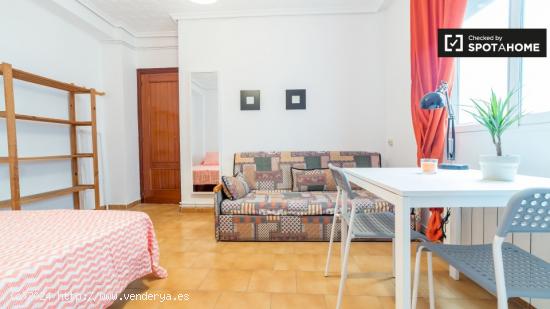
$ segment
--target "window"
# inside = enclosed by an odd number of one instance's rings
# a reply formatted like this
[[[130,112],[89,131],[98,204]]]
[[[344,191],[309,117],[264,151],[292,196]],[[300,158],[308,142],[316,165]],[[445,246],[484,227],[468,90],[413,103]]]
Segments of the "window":
[[[532,114],[550,111],[550,100],[546,92],[549,86],[549,82],[550,62],[549,58],[524,58],[522,66],[522,109],[526,112]],[[550,12],[550,1],[530,0],[524,0],[524,28],[550,28],[550,19],[547,14]]]
[[[507,93],[508,75],[508,62],[507,58],[461,58],[457,60],[458,108],[458,120],[459,124],[466,124],[475,122],[468,113],[462,112],[472,105],[471,99],[484,99],[489,98],[491,88],[498,94],[503,96]],[[463,28],[508,28],[508,17],[509,5],[508,0],[495,0],[491,1],[481,0],[469,0],[463,24]]]
[[[512,103],[521,104],[521,110],[529,114],[526,118],[538,119],[542,115],[545,122],[550,121],[550,99],[545,91],[549,86],[550,58],[457,58],[455,89],[453,93],[453,98],[457,106],[458,124],[473,124],[474,120],[465,110],[472,105],[471,99],[488,99],[492,88],[498,96],[505,97],[510,89],[520,89],[519,94]],[[550,1],[530,0],[469,0],[463,23],[463,28],[550,28],[550,19],[546,16],[550,10]]]

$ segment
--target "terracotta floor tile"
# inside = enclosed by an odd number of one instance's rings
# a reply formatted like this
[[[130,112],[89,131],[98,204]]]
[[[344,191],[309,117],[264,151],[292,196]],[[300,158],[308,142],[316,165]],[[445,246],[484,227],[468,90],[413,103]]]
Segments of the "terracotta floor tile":
[[[264,254],[286,254],[284,255],[292,254],[294,253],[294,249],[295,247],[294,243],[290,242],[259,242],[257,243],[256,244],[256,248],[255,253]]]
[[[395,298],[393,297],[378,297],[379,301],[381,305],[379,308],[384,309],[395,309]],[[419,298],[417,304],[417,309],[429,309],[429,303],[427,299],[425,298]]]
[[[240,309],[244,308],[265,309],[270,309],[271,295],[268,293],[248,293],[228,292],[224,292],[219,298],[216,304],[215,308],[224,309]]]
[[[242,292],[247,290],[248,286],[251,277],[252,271],[234,270],[210,270],[206,277],[203,281],[198,290],[223,291],[229,291]]]
[[[324,271],[326,263],[327,256],[318,254],[298,254],[294,255],[275,255],[274,269],[279,270],[287,270],[310,271]],[[332,256],[329,269],[332,275],[339,275],[340,269],[340,256]],[[349,258],[348,269],[349,272],[360,272],[353,258]]]
[[[244,254],[234,253],[236,257],[233,262],[232,267],[233,269],[248,270],[268,269],[272,269],[275,261],[275,254]]]
[[[326,242],[305,242],[303,243],[295,243],[294,252],[296,254],[311,254],[326,255],[328,251],[328,243]],[[339,254],[338,251],[340,247],[339,243],[335,243],[333,249],[333,253],[335,254]]]
[[[360,272],[370,272],[385,273],[392,274],[393,270],[393,258],[386,256],[364,255],[357,256],[352,256],[351,258],[359,268]]]
[[[226,253],[206,252],[204,253],[199,253],[191,264],[190,268],[199,268],[222,269],[234,269],[234,264],[240,256],[238,254]]]
[[[167,279],[160,279],[149,277],[142,279],[143,284],[149,288],[149,290],[155,290],[160,289],[184,292],[191,290],[197,290],[209,271],[208,269],[186,268],[179,269],[174,269],[170,270]]]
[[[341,309],[354,309],[375,308],[381,308],[382,304],[378,297],[372,296],[356,296],[344,295],[342,302],[342,306]],[[336,308],[337,296],[335,295],[325,295],[326,305],[327,303],[327,308]]]
[[[189,267],[194,263],[196,259],[199,254],[198,252],[171,252],[161,251],[160,258],[160,265],[168,269],[172,268],[176,268]]]
[[[300,309],[309,308],[322,309],[327,308],[325,300],[323,295],[299,294],[289,294],[278,293],[272,294],[271,301],[271,309]]]
[[[337,294],[338,290],[339,281],[340,281],[339,277],[324,277],[323,272],[321,271],[312,272],[306,271],[297,271],[296,275],[297,285],[297,292],[307,294]]]
[[[344,294],[349,295],[385,296],[395,296],[395,282],[391,275],[383,273],[359,273],[357,274],[350,274],[347,279]]]
[[[216,303],[219,298],[221,293],[219,292],[192,291],[191,291],[186,292],[189,296],[189,300],[185,301],[178,301],[166,302],[158,304],[158,309],[181,309],[211,309],[215,308]]]
[[[261,292],[278,293],[282,292],[291,293],[296,293],[296,275],[295,271],[277,270],[279,271],[263,270],[257,270],[252,273],[251,279],[248,287],[248,291],[255,292]]]

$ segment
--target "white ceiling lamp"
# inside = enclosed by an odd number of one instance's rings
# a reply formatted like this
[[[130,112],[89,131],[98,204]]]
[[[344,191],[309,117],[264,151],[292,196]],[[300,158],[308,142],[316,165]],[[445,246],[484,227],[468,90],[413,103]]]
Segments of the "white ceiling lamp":
[[[217,0],[190,0],[191,2],[204,5],[216,3],[214,2],[217,2]]]

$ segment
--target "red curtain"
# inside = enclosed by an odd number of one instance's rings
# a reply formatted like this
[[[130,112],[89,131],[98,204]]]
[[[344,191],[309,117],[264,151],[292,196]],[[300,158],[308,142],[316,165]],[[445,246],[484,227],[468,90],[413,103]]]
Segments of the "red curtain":
[[[421,158],[435,158],[442,161],[445,147],[447,120],[447,109],[430,110],[422,110],[419,106],[420,99],[427,93],[434,91],[442,80],[447,81],[449,85],[449,92],[452,87],[452,83],[454,68],[454,58],[439,58],[437,50],[437,29],[442,28],[461,28],[467,0],[411,0],[410,4],[411,44],[411,78],[412,82],[411,95],[411,106],[414,131],[417,144],[417,161]]]
[[[442,162],[445,147],[447,123],[447,109],[429,110],[422,110],[419,105],[420,100],[426,93],[434,91],[441,81],[447,81],[451,92],[454,75],[454,58],[439,58],[437,50],[437,32],[439,28],[460,28],[463,20],[467,0],[410,0],[411,61],[411,107],[413,124],[417,147],[417,165],[421,158],[435,158]],[[438,240],[442,238],[441,221],[442,209],[431,209],[432,214],[429,220],[426,234],[430,240]]]

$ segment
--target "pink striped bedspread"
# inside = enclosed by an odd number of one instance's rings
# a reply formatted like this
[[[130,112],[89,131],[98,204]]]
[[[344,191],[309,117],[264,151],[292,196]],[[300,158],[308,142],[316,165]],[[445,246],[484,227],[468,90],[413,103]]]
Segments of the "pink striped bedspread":
[[[152,223],[147,214],[140,212],[120,211],[68,210],[48,210],[44,211],[0,211],[0,308],[106,308],[116,299],[116,295],[124,290],[130,282],[151,273],[160,278],[166,277],[167,273],[159,264],[159,250]]]
[[[206,185],[211,184],[216,185],[220,182],[219,177],[219,165],[198,165],[193,167],[193,185]]]

